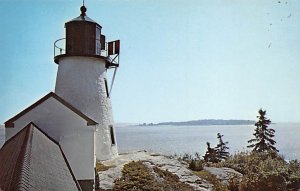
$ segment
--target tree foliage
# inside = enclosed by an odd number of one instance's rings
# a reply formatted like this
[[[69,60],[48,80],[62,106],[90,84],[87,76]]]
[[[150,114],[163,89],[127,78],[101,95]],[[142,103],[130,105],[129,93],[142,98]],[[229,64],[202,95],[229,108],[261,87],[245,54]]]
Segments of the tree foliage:
[[[274,145],[275,145],[276,141],[273,140],[275,130],[268,127],[271,122],[269,118],[268,120],[266,117],[266,111],[265,111],[261,109],[258,111],[259,115],[257,116],[258,120],[255,124],[256,127],[255,132],[253,135],[255,136],[255,138],[248,141],[248,142],[250,145],[246,147],[251,148],[253,148],[253,151],[259,152],[263,152],[274,151],[278,152],[278,151]]]
[[[229,153],[227,150],[230,148],[228,147],[227,146],[228,142],[224,142],[222,138],[225,135],[221,135],[219,132],[217,135],[219,142],[216,147],[212,148],[211,147],[209,142],[207,142],[207,150],[204,156],[203,157],[206,162],[211,162],[216,163],[221,161],[229,157],[230,154]]]
[[[211,143],[207,142],[207,150],[204,156],[203,157],[206,162],[211,162],[216,163],[221,161],[219,160],[217,152],[215,148],[211,148],[210,144]]]
[[[217,135],[217,137],[219,140],[219,142],[215,148],[215,149],[217,153],[217,157],[219,160],[223,160],[228,158],[230,154],[227,150],[230,148],[228,147],[227,146],[228,142],[224,142],[222,138],[225,135],[221,135],[219,132]]]

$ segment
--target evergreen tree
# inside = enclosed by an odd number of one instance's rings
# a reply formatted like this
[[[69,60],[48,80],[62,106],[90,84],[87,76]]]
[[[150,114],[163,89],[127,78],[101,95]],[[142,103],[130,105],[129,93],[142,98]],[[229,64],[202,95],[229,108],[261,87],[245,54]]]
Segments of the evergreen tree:
[[[220,161],[217,156],[217,151],[213,148],[210,147],[210,143],[208,141],[207,144],[207,150],[204,156],[203,157],[206,162],[211,162],[215,163],[220,162]]]
[[[250,145],[246,147],[251,148],[253,148],[253,151],[260,152],[264,152],[273,151],[278,152],[278,151],[274,145],[275,145],[276,141],[273,140],[273,139],[275,131],[276,130],[268,128],[268,127],[271,122],[270,120],[265,117],[266,113],[266,111],[264,111],[261,109],[258,111],[259,115],[257,116],[258,120],[255,124],[256,127],[255,132],[253,135],[255,136],[255,138],[248,141],[248,142]]]
[[[228,147],[227,146],[228,142],[224,142],[222,139],[222,137],[225,135],[221,135],[219,132],[217,135],[217,137],[219,140],[219,142],[215,148],[216,152],[217,152],[217,156],[220,161],[224,159],[227,159],[229,156],[229,152],[227,150],[230,148]]]

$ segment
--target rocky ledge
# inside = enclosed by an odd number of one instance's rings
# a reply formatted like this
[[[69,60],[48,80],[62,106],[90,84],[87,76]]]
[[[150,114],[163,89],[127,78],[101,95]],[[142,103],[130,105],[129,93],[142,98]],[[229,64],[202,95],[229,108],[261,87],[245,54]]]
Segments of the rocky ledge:
[[[100,162],[104,165],[109,167],[109,168],[99,172],[100,186],[101,190],[113,190],[115,180],[122,178],[122,170],[125,164],[127,164],[133,161],[142,161],[143,164],[149,168],[149,170],[153,172],[153,169],[157,167],[161,170],[166,171],[178,176],[179,181],[189,186],[194,190],[201,191],[210,191],[214,190],[212,184],[196,175],[190,170],[188,168],[187,164],[179,161],[170,157],[165,156],[151,153],[143,151],[121,154],[116,158]],[[226,169],[208,168],[204,170],[206,170],[212,173],[212,174],[216,174],[217,178],[225,181],[232,176],[235,172],[231,169]]]
[[[243,176],[242,174],[230,168],[224,168],[208,167],[204,167],[203,169],[216,176],[216,178],[222,182],[223,184],[228,185],[230,180],[233,178],[241,179]]]

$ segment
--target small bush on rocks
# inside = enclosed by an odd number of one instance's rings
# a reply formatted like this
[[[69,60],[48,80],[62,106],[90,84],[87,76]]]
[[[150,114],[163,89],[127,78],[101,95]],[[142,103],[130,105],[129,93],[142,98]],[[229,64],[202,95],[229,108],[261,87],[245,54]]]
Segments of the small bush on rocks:
[[[246,175],[245,175],[240,183],[239,190],[240,191],[265,191],[269,190],[276,191],[283,191],[287,190],[284,177],[279,174],[271,173],[272,174],[255,173],[251,173]]]
[[[194,171],[199,171],[203,170],[203,166],[204,162],[203,160],[198,160],[192,159],[189,164],[189,169],[190,169]]]
[[[236,177],[238,176],[234,177],[230,179],[229,179],[227,188],[229,189],[227,190],[234,191],[239,191],[240,179],[241,181],[240,177]]]
[[[116,166],[107,166],[103,164],[99,161],[97,161],[96,164],[96,171],[99,172],[109,170],[107,169],[111,168]]]
[[[257,152],[253,152],[247,153],[243,152],[234,155],[225,161],[218,164],[218,167],[227,167],[232,168],[238,171],[244,175],[240,182],[234,179],[233,179],[229,185],[234,187],[235,190],[237,186],[239,191],[263,191],[268,190],[277,191],[292,191],[300,189],[300,163],[296,160],[288,161],[290,162],[285,161],[283,157],[279,155],[275,152],[261,153]],[[228,189],[233,190],[232,187]]]
[[[115,181],[114,191],[171,191],[175,190],[182,191],[193,191],[193,188],[186,184],[180,182],[178,176],[167,171],[162,170],[157,167],[149,168],[141,161],[135,162],[134,161],[124,165],[122,172],[122,177]]]
[[[203,170],[201,171],[195,171],[194,174],[195,174],[201,178],[206,180],[212,184],[213,184],[213,187],[215,191],[229,191],[226,186],[227,185],[222,184],[216,177],[216,176],[207,171]]]

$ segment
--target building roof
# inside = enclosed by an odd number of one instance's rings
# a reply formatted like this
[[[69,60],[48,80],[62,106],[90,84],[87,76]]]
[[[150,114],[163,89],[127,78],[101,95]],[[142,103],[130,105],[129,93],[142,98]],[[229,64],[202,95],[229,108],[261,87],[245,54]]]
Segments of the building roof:
[[[99,24],[90,18],[86,16],[79,16],[75,18],[68,22],[78,21],[82,21],[85,22],[83,21],[91,22],[97,24]]]
[[[95,125],[98,123],[96,122],[84,114],[79,110],[73,106],[53,92],[51,92],[45,96],[30,106],[7,121],[5,123],[5,127],[7,128],[14,127],[14,122],[21,117],[39,105],[51,97],[55,99],[72,111],[78,115],[82,118],[87,121],[87,125]]]
[[[69,165],[60,146],[40,130],[37,126],[32,123],[30,123],[4,144],[0,151],[0,190],[10,191],[17,190],[29,190],[33,191],[48,190],[55,190],[66,191],[81,190]]]
[[[82,6],[80,9],[81,13],[80,16],[77,17],[66,23],[67,24],[71,22],[88,22],[93,23],[97,25],[102,28],[101,25],[100,26],[97,22],[86,16],[86,12],[87,10],[85,6]]]

